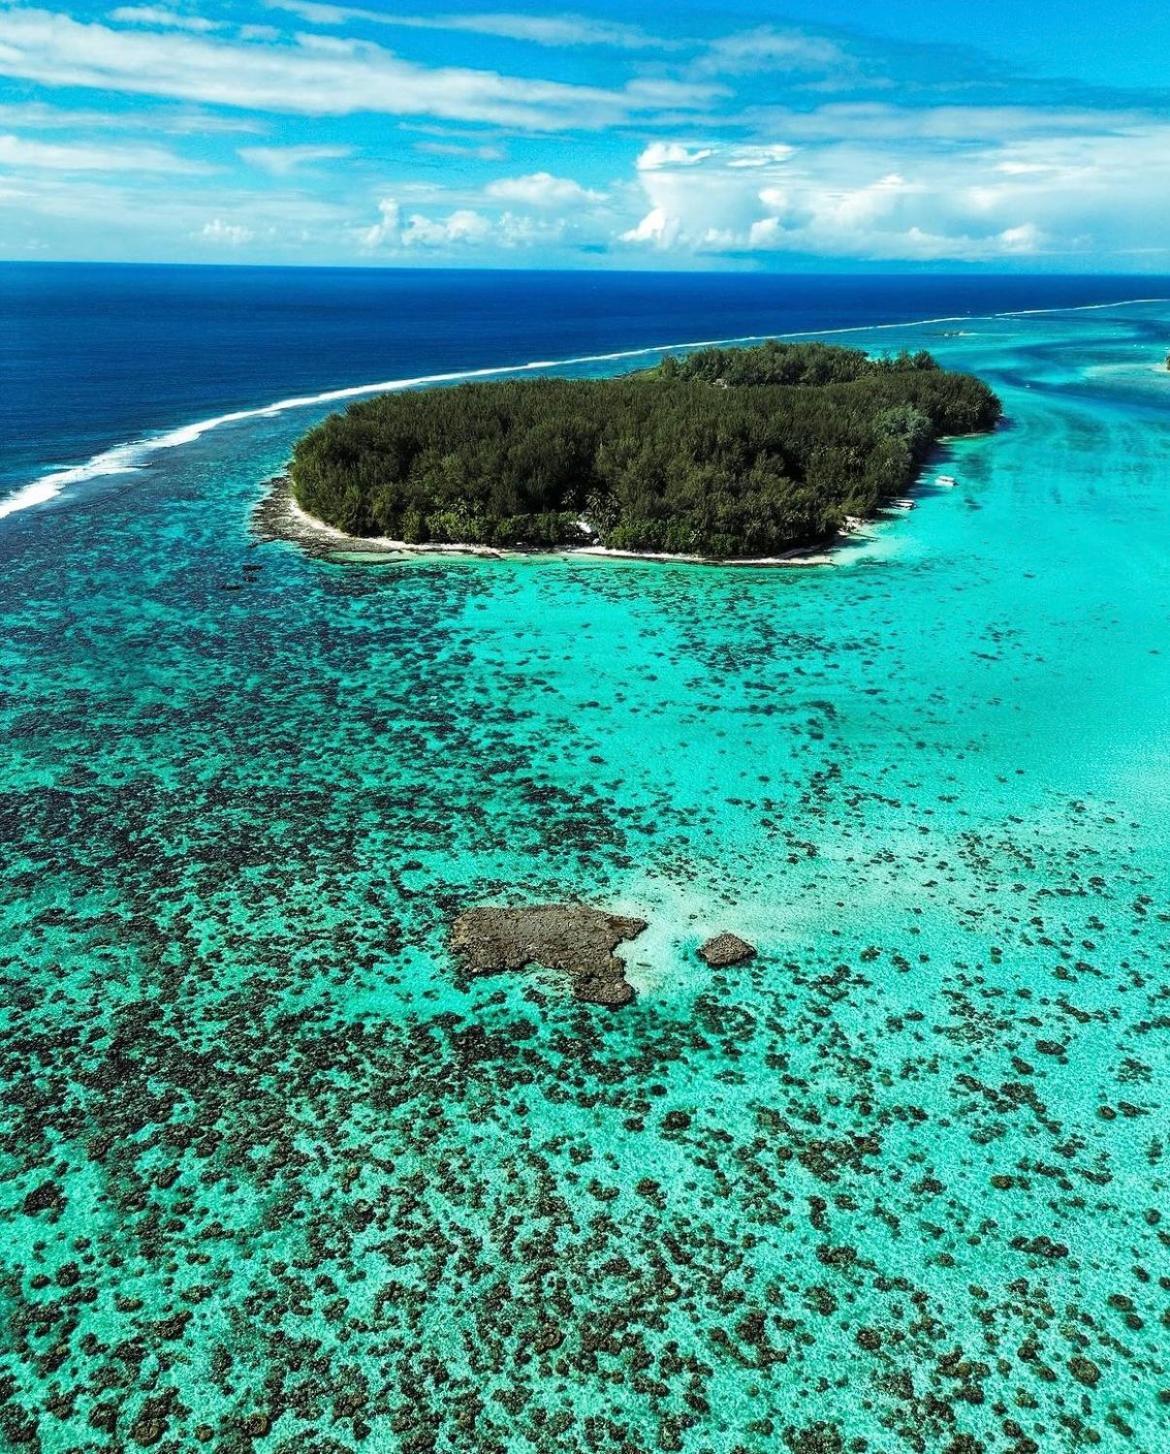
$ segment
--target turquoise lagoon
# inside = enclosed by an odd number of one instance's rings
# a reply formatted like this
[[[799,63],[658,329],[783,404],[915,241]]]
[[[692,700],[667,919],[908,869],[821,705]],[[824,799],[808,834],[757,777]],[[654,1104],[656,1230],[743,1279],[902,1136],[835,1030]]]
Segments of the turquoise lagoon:
[[[1149,304],[854,332],[865,347],[925,347],[1001,390],[1008,421],[994,436],[957,442],[927,471],[914,511],[879,524],[824,568],[738,569],[575,558],[329,560],[254,538],[249,516],[297,435],[324,407],[238,421],[1,523],[0,662],[4,1140],[2,1447],[15,1450],[500,1451],[942,1454],[1163,1450],[1170,1446],[1170,376],[1159,368],[1170,333],[1170,305]],[[576,1003],[544,972],[465,982],[444,947],[451,915],[471,904],[570,897],[642,915],[651,927],[626,950],[638,1001],[616,1014]],[[760,946],[752,964],[709,971],[695,947],[727,928]]]

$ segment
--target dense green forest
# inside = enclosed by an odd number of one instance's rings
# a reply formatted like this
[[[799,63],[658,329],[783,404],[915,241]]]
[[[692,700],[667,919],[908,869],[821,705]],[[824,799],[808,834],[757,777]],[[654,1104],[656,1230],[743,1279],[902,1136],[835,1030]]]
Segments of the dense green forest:
[[[824,539],[848,516],[866,516],[912,482],[924,458],[940,437],[988,430],[1000,416],[1000,401],[979,379],[942,370],[928,353],[872,359],[860,351],[814,343],[772,343],[753,348],[704,350],[635,374],[601,380],[528,379],[383,395],[330,417],[298,441],[291,467],[293,494],[303,510],[349,533],[405,540],[547,547],[582,543],[587,533],[611,548],[694,553],[715,557],[769,555]]]

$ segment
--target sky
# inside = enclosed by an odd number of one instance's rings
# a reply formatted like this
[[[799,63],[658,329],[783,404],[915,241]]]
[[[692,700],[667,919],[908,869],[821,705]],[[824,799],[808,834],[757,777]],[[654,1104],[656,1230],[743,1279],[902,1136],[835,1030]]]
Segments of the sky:
[[[933,0],[720,1],[584,0],[574,12],[543,4],[290,0],[31,5],[0,3],[0,258],[426,266],[809,270],[900,269],[1170,273],[1170,6],[1163,0],[1115,0],[1105,9],[1058,0]]]

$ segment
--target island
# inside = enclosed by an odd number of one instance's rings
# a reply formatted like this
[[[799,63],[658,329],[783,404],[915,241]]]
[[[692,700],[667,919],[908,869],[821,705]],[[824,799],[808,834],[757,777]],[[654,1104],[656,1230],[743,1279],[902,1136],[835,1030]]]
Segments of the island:
[[[615,550],[720,559],[777,557],[833,539],[849,519],[865,519],[913,484],[926,457],[942,437],[988,431],[1001,416],[1001,402],[980,379],[942,369],[927,351],[875,358],[853,348],[772,340],[755,347],[703,349],[635,373],[605,378],[541,377],[384,394],[332,415],[298,440],[288,473],[292,500],[304,514],[352,537],[387,539],[408,544],[558,550],[586,544]]]

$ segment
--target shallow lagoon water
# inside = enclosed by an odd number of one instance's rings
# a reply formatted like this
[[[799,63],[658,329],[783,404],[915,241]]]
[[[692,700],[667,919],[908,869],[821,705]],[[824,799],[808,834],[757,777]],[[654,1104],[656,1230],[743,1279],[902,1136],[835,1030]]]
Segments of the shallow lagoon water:
[[[1006,1454],[1091,1449],[1152,1454],[1170,1444],[1170,1168],[1165,1088],[1170,1067],[1170,377],[1156,371],[1170,327],[1167,304],[928,326],[854,341],[926,347],[1002,390],[1009,424],[932,462],[914,511],[880,526],[826,568],[751,570],[589,559],[412,559],[376,565],[314,559],[250,533],[250,512],[313,411],[241,421],[0,525],[0,660],[4,1153],[2,1446],[15,1449],[496,1450]],[[575,896],[650,920],[627,954],[638,1001],[614,1014],[572,1001],[551,974],[463,981],[444,947],[450,917],[468,904]],[[724,928],[760,946],[753,963],[709,971],[695,947]]]

